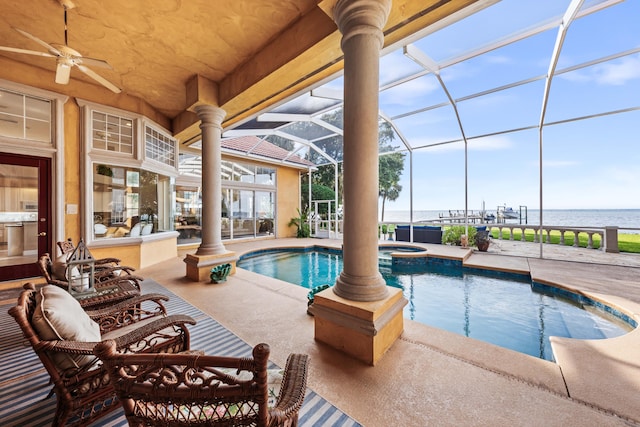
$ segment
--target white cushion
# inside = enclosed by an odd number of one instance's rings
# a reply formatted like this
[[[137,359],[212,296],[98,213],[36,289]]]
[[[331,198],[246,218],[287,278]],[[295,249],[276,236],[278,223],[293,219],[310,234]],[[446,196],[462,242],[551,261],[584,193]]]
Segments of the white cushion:
[[[48,285],[37,291],[36,298],[36,306],[32,320],[34,328],[41,340],[65,340],[85,342],[101,342],[101,337],[99,325],[89,317],[77,300],[64,290],[56,286]],[[95,356],[83,355],[70,355],[54,352],[53,360],[61,370],[81,367],[95,360]]]
[[[147,224],[142,228],[141,235],[147,235],[151,234],[153,228],[153,224],[151,223],[149,224]]]
[[[66,269],[67,265],[66,264],[66,259],[67,261],[66,255],[62,255],[52,262],[51,273],[53,278],[59,280],[66,281],[67,279],[66,277],[67,273]]]
[[[140,236],[141,232],[141,226],[139,222],[132,227],[130,231],[129,236],[134,237]]]

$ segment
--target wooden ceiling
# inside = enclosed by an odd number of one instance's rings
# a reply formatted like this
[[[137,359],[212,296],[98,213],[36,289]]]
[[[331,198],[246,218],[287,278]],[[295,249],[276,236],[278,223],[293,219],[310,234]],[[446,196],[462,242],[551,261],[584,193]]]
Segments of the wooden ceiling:
[[[217,86],[219,105],[227,111],[225,126],[238,122],[340,71],[342,64],[339,33],[330,15],[336,0],[165,0],[143,1],[121,0],[72,0],[76,7],[68,10],[68,45],[84,56],[107,60],[114,70],[92,69],[122,89],[121,95],[104,89],[104,102],[114,106],[118,97],[128,96],[147,104],[166,119],[176,136],[188,138],[198,120],[189,108],[187,84],[197,76]],[[11,28],[19,28],[49,43],[64,44],[64,10],[58,0],[40,0],[33,5],[11,0],[0,0],[0,45],[24,49],[46,51],[43,47]],[[394,0],[392,12],[385,28],[385,44],[393,44],[477,0]],[[0,51],[0,78],[22,83],[32,83],[33,79],[20,75],[20,64],[27,64],[46,71],[38,77],[39,87],[82,98],[82,87],[96,82],[76,69],[71,69],[71,83],[64,88],[53,83],[56,66],[55,58],[50,58]]]

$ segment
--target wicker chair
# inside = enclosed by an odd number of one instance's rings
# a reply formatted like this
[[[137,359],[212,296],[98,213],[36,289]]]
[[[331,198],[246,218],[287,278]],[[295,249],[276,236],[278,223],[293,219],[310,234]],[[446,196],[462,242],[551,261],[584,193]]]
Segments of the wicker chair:
[[[95,270],[94,275],[94,284],[96,288],[103,288],[111,286],[119,282],[124,281],[130,282],[133,286],[139,290],[141,289],[141,283],[144,279],[131,273],[134,269],[124,266],[119,266],[104,267]],[[69,284],[67,279],[60,279],[54,276],[54,264],[49,254],[45,253],[38,259],[38,266],[42,275],[46,279],[47,283],[58,286],[64,289],[68,289]]]
[[[110,269],[117,268],[131,274],[135,269],[131,267],[125,266],[120,265],[121,261],[120,259],[112,257],[108,257],[106,258],[95,259],[94,263],[97,270],[104,269]],[[62,255],[68,255],[72,253],[76,249],[71,238],[67,239],[69,240],[63,241],[58,241],[57,245],[60,250]]]
[[[269,393],[268,373],[267,364],[270,350],[268,344],[260,344],[253,348],[253,358],[240,358],[185,354],[160,355],[144,354],[117,354],[117,343],[110,341],[103,341],[94,348],[94,352],[104,363],[108,370],[117,395],[122,402],[125,414],[130,426],[168,426],[177,427],[197,425],[220,426],[297,426],[298,414],[305,396],[308,361],[308,356],[301,354],[289,354],[284,371],[278,370],[282,376],[279,392],[273,391],[277,398],[272,406],[267,404]]]
[[[120,405],[106,370],[93,353],[94,346],[103,339],[114,340],[118,352],[180,352],[188,349],[190,337],[186,324],[196,324],[190,316],[180,315],[167,316],[161,301],[169,299],[161,294],[141,295],[103,309],[85,312],[69,294],[54,286],[47,285],[37,290],[28,282],[20,295],[17,304],[9,310],[21,329],[24,336],[39,358],[50,377],[53,388],[50,394],[56,393],[57,405],[53,426],[74,425],[85,425],[113,410]],[[93,321],[91,327],[97,330],[97,339],[77,339],[79,325],[86,325]],[[42,320],[46,316],[52,330],[43,331]],[[66,316],[67,325],[61,325],[60,318]],[[77,337],[73,341],[66,336]]]

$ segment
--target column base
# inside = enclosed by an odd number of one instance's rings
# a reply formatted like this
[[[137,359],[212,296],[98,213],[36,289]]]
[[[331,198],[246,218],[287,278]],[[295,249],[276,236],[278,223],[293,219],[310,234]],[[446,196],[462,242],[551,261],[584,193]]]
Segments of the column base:
[[[332,288],[322,291],[314,296],[314,302],[310,309],[315,321],[315,339],[370,365],[375,365],[403,332],[403,308],[408,302],[403,296],[401,289],[389,287],[388,296],[382,300],[370,302],[362,302],[347,300],[335,294]]]
[[[223,253],[212,255],[203,255],[187,254],[184,260],[186,267],[186,277],[197,282],[210,281],[210,272],[212,268],[218,265],[227,263],[231,264],[231,268],[230,275],[235,274],[236,270],[236,263],[238,258],[235,252],[228,251]]]

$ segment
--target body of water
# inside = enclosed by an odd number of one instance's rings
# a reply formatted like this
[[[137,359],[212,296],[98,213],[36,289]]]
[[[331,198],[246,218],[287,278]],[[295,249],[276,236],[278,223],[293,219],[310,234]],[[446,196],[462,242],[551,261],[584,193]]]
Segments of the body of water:
[[[575,227],[595,227],[616,226],[620,228],[622,233],[640,233],[640,209],[551,209],[543,211],[543,225]],[[450,211],[425,210],[421,211],[414,211],[413,218],[414,222],[437,220],[440,215],[448,216]],[[410,222],[410,211],[386,210],[384,222]],[[540,225],[540,211],[536,209],[527,209],[526,216],[526,223],[530,225]],[[508,224],[520,223],[518,220],[507,220]],[[487,209],[487,213],[495,213],[495,210]],[[519,206],[513,206],[513,210],[520,210]],[[461,208],[458,212],[465,212]],[[525,217],[524,210],[521,215]],[[479,210],[473,210],[475,214]]]

